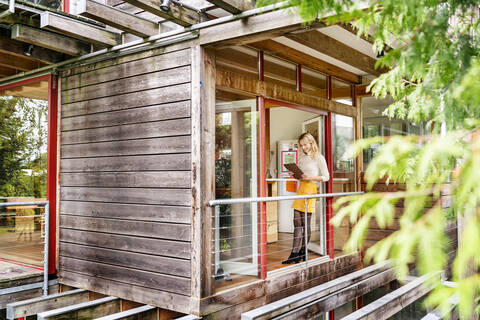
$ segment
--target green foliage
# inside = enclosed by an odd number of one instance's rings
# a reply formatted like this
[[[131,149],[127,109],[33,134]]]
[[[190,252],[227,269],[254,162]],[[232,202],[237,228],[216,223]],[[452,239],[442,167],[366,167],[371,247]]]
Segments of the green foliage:
[[[480,120],[480,0],[380,0],[367,2],[356,0],[290,0],[295,9],[309,23],[321,19],[329,24],[343,22],[352,23],[358,30],[358,35],[368,37],[374,42],[373,51],[385,54],[377,63],[377,67],[385,67],[388,71],[373,81],[369,88],[376,97],[391,97],[396,101],[386,109],[386,115],[418,123],[426,123],[432,130],[432,136],[425,138],[415,136],[393,137],[380,147],[376,156],[366,170],[365,177],[369,189],[382,178],[388,183],[394,181],[405,185],[405,191],[381,193],[368,192],[363,195],[340,199],[336,204],[338,211],[332,222],[337,225],[346,217],[356,224],[346,245],[347,250],[355,250],[361,247],[370,220],[374,218],[381,227],[390,225],[393,220],[394,204],[402,200],[405,208],[400,220],[401,229],[372,247],[366,253],[366,260],[380,261],[391,258],[402,276],[408,273],[408,263],[416,262],[420,275],[445,269],[449,250],[446,227],[459,216],[465,228],[459,240],[460,245],[454,262],[453,279],[459,286],[446,288],[438,279],[434,284],[436,288],[427,300],[427,304],[447,309],[452,294],[458,294],[460,316],[466,319],[477,308],[480,291],[480,256],[477,251],[480,246]],[[356,156],[370,145],[381,142],[381,138],[370,138],[357,142],[351,150]],[[441,196],[446,193],[452,196],[451,207],[446,209]],[[276,0],[265,0],[262,5]]]
[[[45,197],[46,193],[46,154],[44,149],[44,145],[46,140],[46,124],[45,120],[47,109],[45,102],[22,98],[8,97],[0,97],[0,196],[24,196]],[[30,169],[32,173],[24,171],[25,169]]]

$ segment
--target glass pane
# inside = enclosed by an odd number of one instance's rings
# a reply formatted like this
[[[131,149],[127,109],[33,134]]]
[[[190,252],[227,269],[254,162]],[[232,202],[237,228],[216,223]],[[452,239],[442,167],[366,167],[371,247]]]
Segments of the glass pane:
[[[257,123],[256,100],[244,100],[217,104],[215,139],[215,189],[216,199],[231,198],[257,197]],[[257,204],[244,203],[246,204],[222,205],[215,207],[215,276],[217,289],[223,289],[256,279],[258,272],[257,217]]]
[[[62,2],[61,0],[26,0],[29,2],[33,2],[31,3],[37,4],[50,8],[50,9],[61,10]]]
[[[327,77],[324,75],[314,70],[302,66],[302,92],[312,95],[318,96],[327,99]]]
[[[352,102],[351,89],[351,85],[348,83],[332,78],[332,100],[345,104],[349,105],[353,105]]]
[[[32,265],[42,267],[43,265],[44,218],[44,207],[40,206],[14,206],[0,209],[0,258],[8,261],[24,263],[28,265]],[[19,198],[11,197],[1,197],[0,202],[11,202],[44,201],[45,199],[23,197]]]
[[[292,89],[296,89],[296,64],[287,61],[282,59],[277,58],[267,54],[264,54],[264,73],[265,81],[283,86]]]
[[[258,80],[258,62],[257,51],[253,49],[241,46],[232,47],[216,50],[215,57],[216,69],[220,71],[233,73],[253,80]],[[233,91],[226,88],[217,86],[215,96],[217,102],[221,101],[230,102],[238,102],[244,100],[255,99],[255,95],[250,94],[243,92]]]
[[[334,316],[332,320],[337,320],[341,319],[345,317],[351,313],[354,312],[355,309],[353,301],[350,301],[334,309]]]
[[[347,157],[347,150],[354,141],[354,120],[353,118],[341,115],[333,115],[332,121],[333,133],[332,145],[333,149],[333,192],[351,192],[355,191],[355,160]],[[350,232],[352,227],[347,219],[344,219],[339,227],[334,227],[334,247],[336,255],[343,253],[343,248],[350,235]]]
[[[424,124],[413,124],[406,120],[396,119],[390,119],[383,114],[384,110],[394,101],[389,98],[381,99],[377,99],[374,97],[367,97],[362,98],[361,105],[363,117],[363,137],[365,138],[379,136],[385,137],[395,135],[405,135],[409,134],[420,135],[425,135],[428,131]],[[377,153],[381,143],[371,145],[371,146],[363,152],[363,160],[364,168],[374,158]]]
[[[3,166],[0,170],[0,202],[27,202],[45,200],[46,195],[47,159],[47,101],[38,99],[48,96],[48,84],[46,80],[0,91],[0,155],[0,162]],[[43,249],[44,207],[31,205],[33,206],[11,206],[4,208],[0,208],[0,258],[30,265],[43,266]]]

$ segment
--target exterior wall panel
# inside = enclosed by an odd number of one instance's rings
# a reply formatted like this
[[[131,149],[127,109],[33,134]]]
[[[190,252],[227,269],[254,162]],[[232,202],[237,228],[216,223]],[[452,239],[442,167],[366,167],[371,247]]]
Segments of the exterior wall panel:
[[[191,57],[190,48],[166,53],[159,52],[141,53],[66,70],[62,75],[60,135],[60,214],[59,275],[61,283],[177,311],[188,313],[191,293],[191,244],[192,202],[191,179]]]

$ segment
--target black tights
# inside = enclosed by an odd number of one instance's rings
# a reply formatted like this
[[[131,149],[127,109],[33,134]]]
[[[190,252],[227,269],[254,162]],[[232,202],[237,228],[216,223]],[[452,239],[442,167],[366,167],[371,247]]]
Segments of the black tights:
[[[294,235],[292,252],[298,253],[300,249],[300,245],[302,242],[302,248],[306,248],[306,245],[310,239],[311,235],[311,221],[312,213],[307,212],[307,241],[305,241],[305,213],[294,209],[294,220],[293,218],[294,226]]]

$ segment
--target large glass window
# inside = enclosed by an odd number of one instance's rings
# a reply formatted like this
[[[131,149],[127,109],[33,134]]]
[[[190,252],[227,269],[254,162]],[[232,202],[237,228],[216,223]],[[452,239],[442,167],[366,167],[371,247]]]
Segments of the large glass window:
[[[356,190],[355,167],[355,160],[347,157],[347,150],[354,142],[355,137],[354,126],[354,118],[336,114],[332,116],[332,137],[333,159],[333,193],[348,192],[352,192]],[[343,254],[343,248],[350,235],[352,227],[348,219],[344,219],[339,227],[334,227],[334,243],[335,255]]]
[[[258,118],[255,100],[242,100],[240,101],[218,102],[216,107],[215,136],[215,199],[257,197],[257,128]],[[217,289],[224,289],[231,286],[257,279],[258,269],[258,212],[256,203],[244,203],[240,204],[215,206],[215,237],[214,241],[215,251],[215,276]]]
[[[0,91],[0,202],[19,202],[45,200],[46,194],[47,164],[47,117],[48,105],[46,100],[48,96],[48,81],[44,80]],[[44,207],[33,206],[11,206],[0,209],[0,258],[15,263],[19,262],[25,264],[43,266],[43,253]]]
[[[366,138],[378,136],[385,137],[396,135],[406,135],[410,134],[419,135],[425,135],[427,132],[425,125],[413,124],[407,120],[397,119],[390,119],[382,112],[394,101],[389,98],[381,99],[377,99],[374,97],[366,97],[361,99],[361,105],[363,117],[363,137]],[[363,159],[364,168],[376,155],[381,144],[381,143],[372,145],[369,149],[364,150]]]

